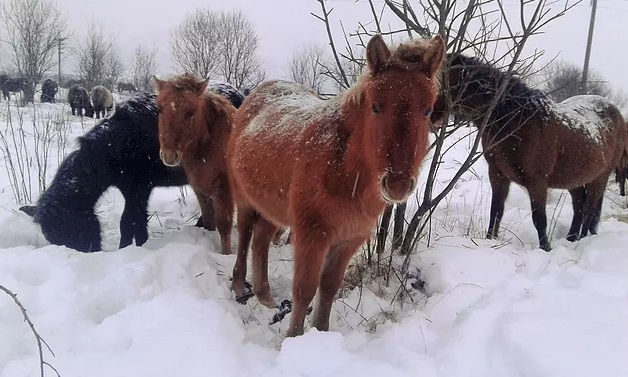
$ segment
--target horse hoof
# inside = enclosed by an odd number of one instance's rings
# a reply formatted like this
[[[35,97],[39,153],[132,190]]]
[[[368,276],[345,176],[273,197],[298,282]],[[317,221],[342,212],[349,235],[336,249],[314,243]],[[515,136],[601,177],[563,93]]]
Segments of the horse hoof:
[[[566,236],[568,237],[566,239],[570,242],[574,242],[578,240],[578,239],[577,235],[572,234],[573,235]]]
[[[236,296],[236,301],[241,304],[246,304],[250,298],[256,294],[253,293],[252,286],[249,282],[245,281],[243,284],[239,282],[237,283],[232,281],[231,289],[235,292]]]

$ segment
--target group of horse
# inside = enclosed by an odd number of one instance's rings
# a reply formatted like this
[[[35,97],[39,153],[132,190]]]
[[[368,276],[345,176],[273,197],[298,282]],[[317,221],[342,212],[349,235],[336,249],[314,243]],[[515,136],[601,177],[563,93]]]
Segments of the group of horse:
[[[77,84],[75,84],[69,87],[67,100],[71,108],[72,115],[92,117],[99,119],[103,117],[113,110],[114,100],[112,93],[105,87],[101,85],[97,85],[92,88],[91,92],[88,92],[86,88]]]
[[[11,93],[16,93],[30,90],[30,86],[25,78],[21,77],[10,77],[5,74],[0,74],[0,90],[2,94],[2,98],[8,101],[10,98]],[[41,88],[41,95],[40,100],[42,103],[46,102],[55,103],[55,96],[58,91],[58,86],[57,82],[49,78],[48,78],[43,81]]]
[[[109,186],[119,187],[126,201],[120,224],[120,247],[147,242],[147,203],[153,187],[190,184],[198,199],[202,215],[197,225],[220,233],[222,253],[230,255],[234,210],[238,235],[237,256],[233,271],[232,289],[240,302],[254,294],[264,306],[277,308],[268,279],[268,253],[271,242],[283,228],[292,228],[294,249],[293,304],[288,336],[303,335],[305,317],[317,290],[319,295],[312,326],[328,331],[331,307],[349,261],[370,236],[385,206],[405,201],[416,189],[420,165],[428,152],[429,132],[450,113],[462,114],[480,128],[492,191],[491,217],[487,237],[496,237],[511,181],[527,188],[541,248],[549,250],[545,205],[548,188],[566,188],[572,196],[574,215],[567,239],[574,240],[597,231],[604,190],[612,170],[625,167],[628,158],[626,125],[616,106],[599,96],[579,96],[558,104],[519,80],[480,60],[459,54],[446,55],[443,38],[409,40],[391,49],[378,34],[368,42],[366,50],[367,71],[345,93],[325,101],[311,89],[294,83],[274,80],[262,83],[246,96],[231,86],[186,74],[165,80],[154,77],[158,95],[140,94],[116,105],[115,111],[78,140],[81,146],[64,160],[48,189],[35,205],[20,208],[34,217],[48,241],[88,252],[101,250],[100,226],[94,211],[95,202]],[[246,281],[248,247],[252,247],[252,288]],[[443,65],[448,66],[446,93],[438,86]],[[503,81],[508,80],[504,96],[492,104]]]

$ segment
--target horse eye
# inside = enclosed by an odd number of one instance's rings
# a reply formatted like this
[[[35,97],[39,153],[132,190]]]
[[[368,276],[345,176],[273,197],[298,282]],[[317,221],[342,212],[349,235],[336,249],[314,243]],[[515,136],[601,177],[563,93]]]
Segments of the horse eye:
[[[373,104],[372,107],[372,112],[375,114],[379,114],[381,111],[379,107],[375,104]]]
[[[190,111],[186,113],[186,118],[188,118],[188,119],[192,117],[194,114],[194,112],[192,111]]]
[[[425,116],[430,116],[432,112],[432,110],[433,109],[429,108],[425,110]]]

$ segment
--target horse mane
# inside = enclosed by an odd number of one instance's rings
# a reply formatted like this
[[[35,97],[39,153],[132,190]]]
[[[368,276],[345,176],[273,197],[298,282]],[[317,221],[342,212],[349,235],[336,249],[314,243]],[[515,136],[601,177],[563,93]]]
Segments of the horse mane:
[[[402,42],[390,48],[391,55],[387,67],[397,67],[406,71],[418,69],[422,66],[422,58],[430,46],[430,40],[421,38]],[[363,91],[361,90],[365,83],[372,78],[372,72],[365,72],[359,76],[354,84],[344,92],[341,102],[347,102],[360,105],[363,98]]]
[[[521,126],[520,122],[509,122],[515,114],[521,114],[523,119],[529,119],[535,117],[549,117],[553,102],[543,91],[531,88],[516,74],[510,77],[503,96],[496,105],[489,118],[489,123],[501,125],[500,130],[509,132]],[[494,96],[496,91],[503,81],[507,79],[507,75],[493,65],[481,61],[477,58],[460,54],[452,54],[448,56],[450,63],[450,67],[461,70],[459,85],[466,85],[465,91],[474,90],[466,95],[481,94]]]
[[[185,73],[184,74],[178,75],[168,79],[168,82],[176,88],[182,90],[190,90],[195,91],[198,85],[199,78],[193,74]]]

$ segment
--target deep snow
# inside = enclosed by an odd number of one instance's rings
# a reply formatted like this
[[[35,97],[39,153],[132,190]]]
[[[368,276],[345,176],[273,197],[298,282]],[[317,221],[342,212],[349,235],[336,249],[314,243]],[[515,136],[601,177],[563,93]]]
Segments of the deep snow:
[[[435,213],[432,246],[420,245],[410,269],[420,269],[427,294],[415,291],[401,303],[392,301],[397,285],[385,286],[381,281],[365,282],[362,287],[344,291],[333,307],[330,333],[309,330],[303,337],[283,340],[289,317],[274,325],[267,324],[274,313],[251,299],[247,305],[236,304],[228,285],[235,256],[220,256],[218,234],[193,227],[198,207],[191,191],[183,201],[178,188],[156,188],[149,205],[151,239],[143,246],[116,250],[123,199],[116,190],[108,190],[96,209],[103,223],[103,245],[106,252],[87,254],[48,244],[27,215],[19,213],[5,174],[0,175],[0,283],[18,294],[33,322],[56,356],[45,353],[45,359],[57,368],[63,377],[168,376],[484,376],[628,376],[628,225],[618,220],[628,216],[626,199],[618,196],[616,183],[609,182],[599,234],[571,244],[564,239],[572,215],[567,192],[551,191],[548,209],[553,249],[549,254],[537,248],[537,237],[530,216],[528,197],[522,189],[513,186],[508,200],[499,241],[483,240],[491,200],[486,165],[482,159],[460,181]],[[37,345],[19,310],[9,297],[0,293],[0,377],[38,376]],[[273,247],[269,269],[274,296],[289,299],[291,286],[291,246]],[[465,156],[468,141],[459,142],[446,157],[439,176],[441,186],[446,185]],[[94,121],[81,125],[79,118],[72,117],[72,138],[82,134]],[[35,105],[44,114],[70,111],[66,105]],[[0,102],[0,128],[6,125],[6,101]],[[49,180],[55,172],[57,160],[50,157]],[[458,134],[461,138],[473,129],[461,129]]]

